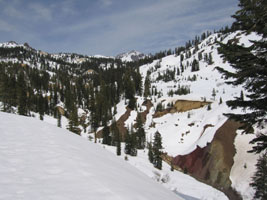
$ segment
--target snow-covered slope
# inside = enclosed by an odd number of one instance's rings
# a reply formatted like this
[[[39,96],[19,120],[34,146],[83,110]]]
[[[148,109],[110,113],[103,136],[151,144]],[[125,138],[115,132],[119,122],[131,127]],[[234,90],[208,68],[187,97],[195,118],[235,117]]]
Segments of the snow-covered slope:
[[[148,149],[144,150],[138,150],[137,157],[132,157],[127,154],[128,161],[126,161],[141,171],[154,180],[160,183],[165,187],[177,194],[183,197],[187,200],[226,200],[228,199],[226,195],[220,191],[206,184],[200,182],[195,179],[189,175],[185,174],[182,172],[175,170],[171,172],[170,167],[166,162],[163,162],[162,171],[157,169],[149,162],[148,157]],[[108,150],[116,154],[116,148],[109,146],[103,146]],[[126,155],[123,151],[121,157],[119,158],[124,159]]]
[[[134,50],[126,53],[124,53],[120,54],[116,56],[117,59],[121,59],[124,62],[130,62],[137,61],[141,59],[145,58],[145,55],[142,53]]]
[[[8,41],[10,42],[0,43],[0,47],[3,48],[13,48],[18,47],[22,47],[25,45],[17,44],[17,43],[13,41]]]
[[[240,86],[235,87],[231,85],[227,85],[225,78],[215,69],[218,65],[226,70],[233,71],[229,63],[221,58],[218,52],[219,45],[215,41],[226,43],[230,40],[236,40],[240,45],[251,46],[250,40],[258,40],[262,38],[254,33],[247,35],[243,34],[239,31],[233,33],[225,34],[216,33],[211,35],[200,43],[197,48],[193,47],[183,52],[179,55],[171,55],[140,67],[140,71],[144,79],[149,75],[151,83],[151,100],[154,105],[147,116],[145,127],[147,135],[147,140],[151,141],[155,132],[160,131],[162,138],[164,150],[169,156],[185,155],[191,153],[198,147],[202,148],[212,141],[217,130],[225,123],[227,119],[223,113],[238,113],[243,111],[239,110],[232,110],[226,105],[226,101],[233,99],[240,96],[242,90],[246,95],[246,91]],[[257,156],[249,154],[243,154],[239,153],[249,149],[248,141],[255,136],[251,136],[247,139],[240,140],[238,135],[237,143],[235,143],[235,147],[238,154],[234,158],[234,163],[230,178],[232,182],[232,186],[241,194],[244,199],[249,199],[253,197],[253,190],[249,185],[250,178],[253,174],[255,169],[254,166]],[[169,108],[179,100],[195,101],[204,102],[210,102],[210,109],[206,106],[182,112],[171,112],[155,118],[157,104],[162,104],[164,108]],[[181,87],[190,88],[190,93],[185,95],[179,95],[174,93]],[[196,60],[199,64],[199,70],[192,70],[192,64]],[[167,76],[167,80],[163,80],[165,75],[174,75],[173,79]],[[246,161],[247,168],[242,167],[246,164],[239,161],[243,159]],[[208,63],[207,57],[212,56],[212,62]],[[240,171],[247,174],[246,176],[240,176]],[[128,124],[134,124],[135,120],[131,122],[127,121]],[[142,102],[140,97],[138,97],[138,102]],[[130,116],[135,116],[132,112]],[[243,170],[239,170],[241,166]]]
[[[140,71],[144,78],[150,73],[151,87],[157,90],[157,95],[152,95],[151,99],[155,107],[151,109],[146,122],[146,130],[148,133],[148,140],[158,130],[161,134],[163,138],[164,151],[173,156],[187,154],[195,150],[197,146],[201,147],[205,147],[207,143],[211,142],[217,129],[228,119],[222,113],[237,112],[242,112],[238,110],[233,111],[224,103],[236,96],[240,96],[242,90],[242,86],[234,87],[225,83],[226,80],[221,75],[215,68],[219,66],[227,70],[232,70],[231,66],[220,57],[217,50],[219,45],[215,43],[216,40],[225,43],[231,39],[239,39],[240,44],[247,46],[251,44],[248,40],[259,39],[260,37],[254,34],[248,35],[243,35],[239,32],[235,32],[227,35],[213,34],[200,43],[196,51],[193,46],[186,52],[182,52],[184,59],[181,61],[181,55],[171,55],[155,61],[153,63],[141,66]],[[157,118],[153,117],[155,113],[156,105],[162,103],[166,109],[171,103],[175,104],[176,100],[201,101],[211,102],[211,110],[206,109],[208,106],[183,112],[170,113]],[[184,86],[190,89],[190,93],[186,95],[177,95],[173,93],[179,88]],[[165,81],[159,78],[174,72],[174,80]],[[195,59],[199,62],[199,71],[192,71],[192,64]],[[213,61],[211,65],[204,59],[205,55],[211,55]],[[200,52],[202,55],[202,59],[199,59]],[[186,54],[189,54],[189,50],[191,55],[187,57]],[[210,125],[207,129],[203,127]],[[180,68],[183,64],[183,70]],[[172,90],[173,94],[169,95]],[[177,72],[179,69],[179,75]],[[222,101],[220,104],[220,98]]]
[[[124,161],[117,158],[112,154],[99,146],[89,142],[78,136],[67,131],[34,119],[0,112],[0,197],[1,200],[28,199],[54,199],[61,200],[72,199],[113,200],[125,200],[130,199],[134,200],[167,199],[181,199],[179,196],[165,189],[157,183],[147,177],[142,173],[135,169]]]

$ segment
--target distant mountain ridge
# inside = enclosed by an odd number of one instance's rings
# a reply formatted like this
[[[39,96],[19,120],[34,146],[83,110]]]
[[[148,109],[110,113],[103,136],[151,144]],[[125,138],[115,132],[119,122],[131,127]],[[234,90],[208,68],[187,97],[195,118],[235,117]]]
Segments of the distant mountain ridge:
[[[132,50],[132,51],[124,53],[122,53],[116,56],[116,59],[120,59],[124,62],[133,62],[137,61],[146,57],[146,55],[145,54],[135,50]]]

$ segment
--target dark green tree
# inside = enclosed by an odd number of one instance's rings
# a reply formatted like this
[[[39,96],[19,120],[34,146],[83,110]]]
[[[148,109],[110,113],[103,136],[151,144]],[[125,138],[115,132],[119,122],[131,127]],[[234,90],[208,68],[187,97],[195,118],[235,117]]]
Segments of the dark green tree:
[[[161,170],[162,168],[162,162],[161,153],[162,155],[161,149],[163,148],[162,145],[162,140],[161,135],[158,131],[154,134],[153,149],[153,156],[154,154],[153,161],[154,167]]]
[[[248,47],[240,45],[234,40],[230,41],[226,44],[220,43],[219,51],[224,59],[228,61],[235,70],[235,73],[227,71],[220,67],[216,68],[227,78],[232,78],[232,80],[227,82],[228,84],[237,85],[243,85],[244,89],[248,92],[245,99],[238,97],[231,101],[227,101],[227,105],[233,109],[240,108],[250,111],[242,114],[228,114],[226,115],[233,119],[242,122],[244,131],[247,133],[251,130],[253,125],[256,125],[261,128],[267,121],[266,117],[267,115],[267,58],[267,42],[266,38],[267,34],[267,0],[240,0],[239,5],[240,9],[234,14],[235,21],[232,26],[236,29],[241,29],[246,35],[254,31],[263,38],[258,41],[251,41],[252,45],[248,46]],[[251,151],[252,152],[259,153],[267,148],[267,135],[260,134],[254,141],[258,141]]]
[[[19,115],[23,115],[27,116],[28,115],[27,100],[27,88],[24,76],[24,73],[22,72],[20,72],[18,78],[18,86],[19,84],[18,91],[18,113]]]
[[[105,124],[105,125],[102,131],[103,138],[102,143],[104,144],[111,145],[111,139],[109,127]]]
[[[144,97],[146,98],[151,95],[150,90],[151,85],[150,76],[148,73],[145,79],[144,86]]]
[[[135,156],[137,155],[136,140],[136,134],[133,130],[133,129],[132,127],[129,134],[129,130],[127,128],[127,131],[125,135],[125,148],[124,150],[125,154],[132,155],[130,156]]]
[[[61,120],[62,116],[61,118],[61,114],[62,113],[58,112],[57,121],[57,126],[61,128],[62,127]]]
[[[121,141],[120,136],[119,136],[116,146],[116,152],[117,156],[120,156],[121,154]]]
[[[192,67],[191,70],[192,72],[200,70],[199,69],[199,63],[195,58],[192,63]]]
[[[137,128],[136,132],[137,148],[139,149],[143,149],[145,148],[146,136],[145,131],[144,129],[142,120],[141,115],[142,114],[138,113],[137,118],[137,122],[136,124]]]
[[[80,135],[81,131],[79,127],[78,128],[79,124],[78,117],[77,108],[75,107],[73,107],[73,111],[70,114],[69,119],[69,123],[67,128],[68,130],[77,134]]]
[[[266,200],[267,198],[267,160],[267,152],[264,152],[259,158],[256,165],[256,171],[253,177],[252,178],[252,183],[249,184],[255,189],[255,191],[254,198],[257,199],[262,200]]]
[[[153,163],[154,159],[154,157],[152,145],[151,143],[148,143],[148,158],[151,163]]]

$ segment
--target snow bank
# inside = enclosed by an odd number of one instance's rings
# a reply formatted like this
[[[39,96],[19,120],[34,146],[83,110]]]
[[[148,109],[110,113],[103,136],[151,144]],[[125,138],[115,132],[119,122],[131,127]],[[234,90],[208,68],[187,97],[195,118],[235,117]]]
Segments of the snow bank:
[[[181,199],[178,196],[164,188],[122,160],[99,146],[89,142],[78,136],[65,130],[35,119],[0,112],[0,178],[0,199],[8,200],[21,199],[30,200],[28,199],[43,200],[51,199],[64,200],[82,199],[115,200],[144,200]]]

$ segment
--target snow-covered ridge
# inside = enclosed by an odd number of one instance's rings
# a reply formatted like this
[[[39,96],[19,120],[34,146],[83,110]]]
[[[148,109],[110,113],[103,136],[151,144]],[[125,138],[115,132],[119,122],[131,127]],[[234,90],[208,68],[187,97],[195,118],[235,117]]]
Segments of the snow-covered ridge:
[[[146,55],[140,52],[133,50],[132,51],[125,53],[120,54],[116,56],[117,59],[121,59],[124,62],[130,62],[137,61],[146,57]]]
[[[0,47],[3,48],[10,48],[20,47],[24,46],[20,44],[20,45],[13,41],[8,41],[10,42],[0,43]]]
[[[89,57],[98,58],[110,59],[114,59],[114,57],[110,56],[98,55],[94,55]]]
[[[0,48],[10,48],[23,47],[24,49],[33,50],[34,50],[28,43],[20,44],[19,44],[14,41],[10,41],[8,42],[0,43]]]
[[[99,200],[113,199],[134,200],[148,200],[152,199],[159,200],[165,199],[172,200],[178,200],[182,198],[164,188],[124,161],[99,146],[89,142],[78,136],[65,130],[32,118],[13,115],[0,112],[0,161],[1,165],[0,170],[0,199],[10,200],[19,199],[23,200],[34,199],[60,199]]]

